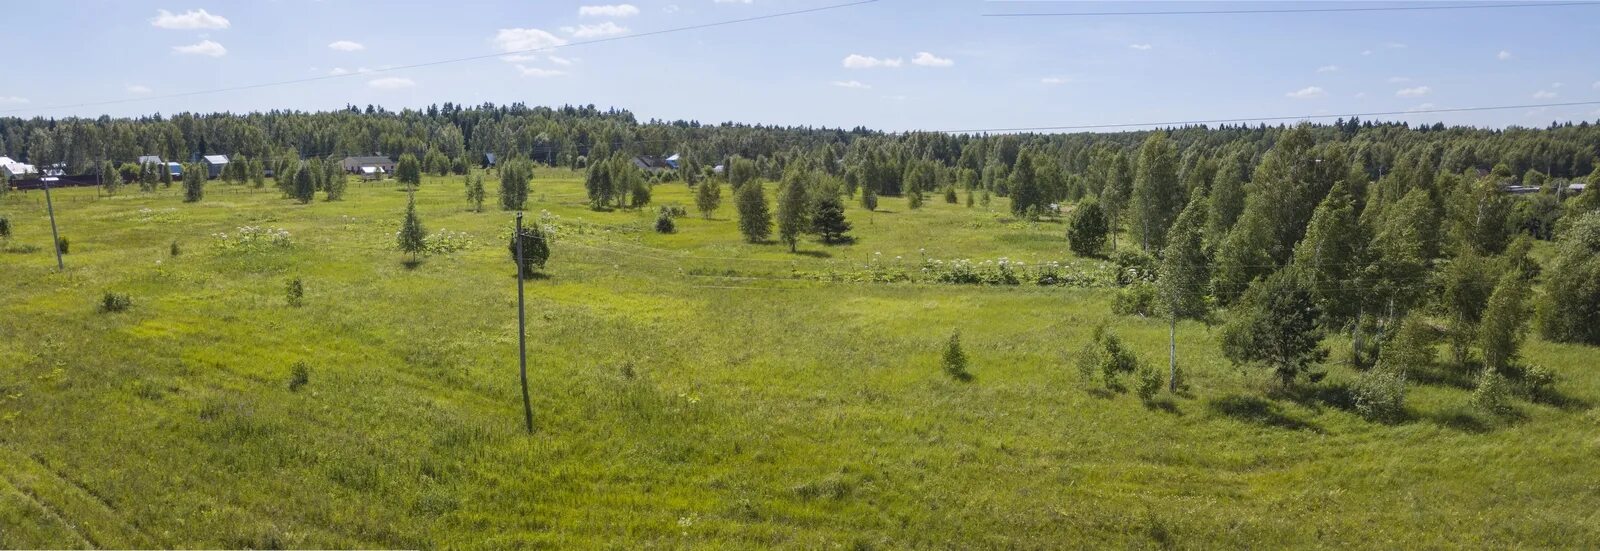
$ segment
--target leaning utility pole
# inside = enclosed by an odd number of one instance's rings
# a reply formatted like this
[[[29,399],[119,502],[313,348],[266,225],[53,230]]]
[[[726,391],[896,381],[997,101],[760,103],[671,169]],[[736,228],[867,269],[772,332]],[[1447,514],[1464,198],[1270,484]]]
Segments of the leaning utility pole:
[[[61,244],[53,211],[53,203],[51,199],[50,188],[50,182],[56,180],[55,177],[47,176],[40,179],[43,182],[49,216],[51,222],[53,245],[58,263],[58,271],[64,271],[64,263],[62,257]]]
[[[528,433],[533,434],[533,421],[527,374],[526,337],[525,325],[524,270],[523,227],[523,212],[519,211],[516,215],[516,232],[514,242],[516,249],[518,303],[518,322],[521,389],[525,413],[525,425]]]

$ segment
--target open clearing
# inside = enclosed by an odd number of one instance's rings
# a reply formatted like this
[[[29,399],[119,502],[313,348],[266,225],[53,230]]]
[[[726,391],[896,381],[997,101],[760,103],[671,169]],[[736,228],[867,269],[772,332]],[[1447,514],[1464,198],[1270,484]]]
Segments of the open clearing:
[[[352,185],[346,201],[299,205],[267,191],[210,183],[204,202],[183,205],[177,188],[97,198],[94,188],[55,191],[57,217],[72,245],[65,273],[56,273],[41,193],[12,193],[0,205],[17,229],[0,261],[0,547],[797,547],[801,548],[1316,547],[1596,547],[1600,541],[1600,380],[1592,348],[1529,339],[1524,357],[1559,374],[1557,404],[1518,403],[1515,414],[1489,419],[1467,407],[1472,381],[1441,371],[1411,389],[1406,422],[1370,423],[1349,410],[1342,364],[1302,395],[1263,399],[1268,373],[1231,366],[1218,351],[1215,326],[1181,323],[1178,345],[1191,389],[1166,408],[1148,408],[1130,393],[1103,393],[1078,378],[1071,357],[1101,323],[1115,328],[1145,360],[1165,366],[1166,323],[1111,315],[1109,289],[841,282],[817,274],[858,272],[866,263],[918,265],[922,258],[1056,260],[1094,270],[1098,261],[1070,258],[1060,224],[1011,222],[1001,198],[989,210],[931,201],[918,212],[889,196],[872,215],[851,204],[854,245],[747,245],[740,241],[728,200],[711,222],[690,215],[668,236],[650,231],[655,211],[589,212],[579,172],[541,171],[531,187],[530,215],[546,210],[561,221],[547,276],[528,283],[530,376],[537,433],[523,435],[517,372],[514,267],[507,257],[510,213],[467,211],[460,177],[426,178],[416,199],[426,229],[467,232],[474,245],[407,270],[393,244],[407,195],[389,183]],[[285,228],[293,246],[253,253],[221,251],[214,236],[247,226]],[[940,373],[939,346],[959,328],[976,378],[960,383]],[[682,183],[656,186],[655,205],[694,204]],[[99,313],[100,297],[109,290],[132,297],[126,313]],[[286,305],[284,284],[297,276],[305,282],[304,306]],[[291,365],[309,365],[309,383],[291,392]]]

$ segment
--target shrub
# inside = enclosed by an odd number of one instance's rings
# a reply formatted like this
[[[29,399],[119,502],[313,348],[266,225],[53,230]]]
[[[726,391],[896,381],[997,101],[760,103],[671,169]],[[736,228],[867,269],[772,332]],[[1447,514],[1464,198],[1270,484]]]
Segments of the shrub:
[[[943,194],[945,202],[950,204],[954,204],[958,203],[958,198],[956,190],[953,186],[946,186],[944,189]]]
[[[972,377],[968,369],[968,360],[962,348],[960,341],[960,334],[959,330],[951,335],[944,348],[941,363],[944,372],[952,378],[962,381],[969,381]]]
[[[1138,370],[1138,385],[1136,389],[1138,395],[1143,402],[1151,402],[1159,392],[1164,381],[1160,370],[1150,366],[1144,366]]]
[[[309,383],[309,366],[302,360],[295,363],[291,368],[291,374],[288,388],[292,391],[297,391]]]
[[[275,248],[286,248],[292,245],[291,237],[288,231],[280,228],[253,226],[238,227],[233,234],[219,233],[213,235],[217,240],[217,246],[224,251],[255,252]]]
[[[656,232],[666,234],[670,234],[675,232],[675,222],[667,209],[664,206],[660,211],[654,226]]]
[[[1520,378],[1520,389],[1523,394],[1531,399],[1536,399],[1549,393],[1557,379],[1556,373],[1540,365],[1528,365],[1522,371]]]
[[[1157,279],[1157,262],[1152,256],[1136,251],[1119,251],[1113,256],[1113,261],[1116,267],[1116,281],[1118,285],[1129,285],[1139,281],[1152,282]]]
[[[1400,420],[1403,416],[1407,382],[1404,372],[1399,369],[1382,366],[1363,373],[1358,377],[1353,389],[1353,398],[1357,412],[1369,420],[1383,422],[1392,422]]]
[[[169,250],[169,255],[173,257],[178,257],[181,253],[181,251],[178,240],[174,240],[170,243]]]
[[[1484,368],[1478,377],[1477,386],[1472,395],[1472,403],[1474,407],[1486,413],[1498,414],[1507,412],[1510,408],[1509,399],[1510,390],[1508,382],[1503,376],[1493,369]]]
[[[286,303],[292,307],[298,307],[303,304],[304,288],[303,283],[301,278],[297,277],[290,280],[286,283]]]
[[[1077,368],[1086,381],[1092,380],[1096,371],[1100,374],[1107,389],[1116,390],[1122,389],[1119,379],[1122,374],[1137,372],[1139,365],[1137,357],[1121,343],[1120,339],[1110,330],[1101,327],[1096,329],[1092,340],[1081,349],[1077,358]]]
[[[131,305],[131,300],[128,295],[110,292],[106,292],[103,296],[100,308],[102,312],[109,313],[126,311]]]
[[[61,255],[69,254],[70,250],[70,242],[66,236],[62,236],[57,239],[57,249]]]
[[[1104,248],[1109,230],[1104,213],[1098,202],[1091,198],[1080,203],[1073,213],[1066,234],[1070,250],[1080,256],[1098,256]]]
[[[1135,315],[1143,317],[1151,317],[1155,312],[1157,294],[1155,285],[1148,282],[1140,281],[1119,290],[1114,298],[1112,306],[1113,313],[1120,315]]]
[[[473,244],[471,236],[464,232],[456,232],[442,229],[434,233],[427,235],[424,239],[424,248],[425,254],[431,255],[452,253],[470,248]]]
[[[11,221],[6,216],[0,215],[0,238],[9,238],[12,233]],[[0,188],[4,186],[4,184],[0,184]]]
[[[538,224],[523,227],[521,232],[522,272],[525,277],[530,277],[545,266],[550,254],[548,239],[548,233]],[[518,260],[518,236],[514,233],[508,244],[508,249],[511,259],[515,264]]]

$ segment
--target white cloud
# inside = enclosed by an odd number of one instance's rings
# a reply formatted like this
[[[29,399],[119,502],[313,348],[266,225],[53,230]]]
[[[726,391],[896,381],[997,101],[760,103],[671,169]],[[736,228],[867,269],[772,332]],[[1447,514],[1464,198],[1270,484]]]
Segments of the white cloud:
[[[663,12],[670,14],[678,12],[680,9],[679,5],[675,4],[668,4],[663,8]]]
[[[1408,77],[1398,76],[1393,76],[1395,77],[1390,77],[1386,80],[1390,83],[1403,83],[1410,82],[1412,79]]]
[[[954,60],[947,58],[940,58],[929,52],[918,52],[912,60],[912,63],[920,66],[941,68],[953,66]]]
[[[372,80],[368,83],[370,87],[380,89],[399,89],[412,87],[416,84],[412,79],[401,77],[386,77]]]
[[[30,103],[30,99],[16,96],[0,96],[0,104],[23,104]]]
[[[1364,56],[1368,56],[1372,55],[1373,51],[1369,49],[1370,50],[1363,50],[1360,54]]]
[[[178,53],[192,55],[201,55],[213,57],[219,57],[223,56],[227,53],[227,49],[219,43],[209,40],[203,40],[201,42],[189,45],[173,47],[173,50]]]
[[[637,7],[631,4],[617,4],[615,5],[590,5],[580,6],[578,12],[580,17],[628,17],[640,14],[640,11]]]
[[[512,54],[510,55],[501,56],[500,59],[508,62],[517,63],[530,62],[539,60],[542,56],[535,54]]]
[[[522,75],[528,77],[545,78],[566,75],[565,71],[518,65],[517,67]]]
[[[518,51],[549,48],[567,44],[567,40],[563,39],[544,30],[532,28],[511,28],[507,29],[499,29],[492,40],[497,48],[504,52]]]
[[[1432,103],[1424,103],[1414,107],[1407,110],[1411,112],[1429,110],[1434,109],[1436,106]]]
[[[1389,42],[1384,45],[1385,48],[1394,49],[1403,49],[1408,47],[1408,45],[1404,43],[1394,42]]]
[[[839,87],[857,89],[870,89],[871,86],[855,80],[851,80],[847,81],[834,81],[830,84]]]
[[[1316,72],[1321,73],[1336,72],[1340,70],[1340,67],[1337,65],[1327,65],[1316,68]]]
[[[1555,92],[1544,90],[1540,90],[1532,95],[1532,98],[1537,99],[1550,99],[1555,98],[1559,95]]]
[[[851,69],[863,69],[883,67],[895,68],[902,66],[903,62],[902,58],[879,58],[854,54],[850,54],[842,60],[842,66]]]
[[[1322,88],[1315,86],[1309,86],[1298,90],[1284,94],[1288,97],[1296,99],[1311,99],[1325,97],[1327,93]]]
[[[1564,85],[1563,84],[1562,82],[1555,82],[1551,84],[1551,88],[1560,88]]]
[[[1418,87],[1406,88],[1397,90],[1395,94],[1398,97],[1419,97],[1427,95],[1432,91],[1430,86],[1416,86]]]
[[[1501,50],[1496,56],[1496,58],[1503,61],[1513,59],[1513,54],[1507,50]]]
[[[1145,51],[1151,50],[1154,47],[1150,44],[1146,43],[1137,43],[1135,44],[1130,44],[1129,47],[1136,50]]]
[[[147,86],[138,84],[131,84],[126,86],[126,91],[132,94],[142,95],[151,93],[152,89]]]
[[[163,9],[158,11],[158,15],[149,20],[152,25],[159,28],[178,30],[217,29],[226,29],[230,27],[230,21],[222,16],[211,14],[204,9],[188,11],[182,14],[175,14]]]
[[[1057,85],[1067,83],[1068,79],[1061,77],[1045,77],[1040,79],[1040,83],[1048,85]]]
[[[349,52],[364,50],[366,48],[363,44],[347,40],[340,40],[328,44],[328,47],[333,50]]]
[[[618,35],[627,33],[630,29],[618,25],[611,21],[607,21],[602,23],[593,25],[585,24],[581,24],[575,27],[569,26],[562,27],[561,30],[577,38],[594,38]]]
[[[552,55],[547,57],[550,62],[565,66],[574,64],[574,60],[557,56]]]
[[[350,72],[343,68],[335,67],[328,72],[329,75],[336,75],[334,76],[347,74]]]

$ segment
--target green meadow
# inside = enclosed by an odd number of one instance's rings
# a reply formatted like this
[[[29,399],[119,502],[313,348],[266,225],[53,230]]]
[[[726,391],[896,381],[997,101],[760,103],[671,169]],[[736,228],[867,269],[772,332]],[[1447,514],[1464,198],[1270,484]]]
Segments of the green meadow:
[[[1437,548],[1600,548],[1600,376],[1593,347],[1549,343],[1531,335],[1522,354],[1557,374],[1554,400],[1517,400],[1509,414],[1488,415],[1471,408],[1472,379],[1444,368],[1414,378],[1400,422],[1368,422],[1349,405],[1348,341],[1331,338],[1327,378],[1293,392],[1274,392],[1266,370],[1232,366],[1218,350],[1219,325],[1181,322],[1176,342],[1188,389],[1151,404],[1080,377],[1073,358],[1099,325],[1115,330],[1147,363],[1166,368],[1167,323],[1110,313],[1114,289],[1105,286],[953,285],[920,280],[881,282],[867,274],[918,270],[925,260],[1060,262],[1066,270],[1103,275],[1104,262],[1070,255],[1061,222],[1013,220],[1002,197],[988,207],[949,203],[933,195],[921,210],[884,196],[876,213],[849,202],[853,244],[746,244],[739,236],[730,190],[712,220],[701,219],[683,183],[657,184],[650,209],[589,211],[580,172],[542,170],[533,181],[527,218],[557,227],[548,268],[527,284],[528,371],[535,431],[524,433],[518,372],[515,268],[507,253],[512,214],[495,209],[493,177],[485,212],[469,210],[460,177],[425,178],[415,197],[426,230],[463,232],[467,247],[407,266],[394,244],[408,195],[390,182],[352,184],[345,201],[298,204],[276,191],[211,182],[201,203],[183,203],[178,187],[105,196],[93,187],[53,191],[59,231],[71,242],[65,271],[56,271],[42,192],[10,192],[0,203],[15,229],[0,255],[0,547],[519,548]],[[958,330],[974,377],[957,381],[940,370],[941,347]],[[288,246],[229,247],[248,226],[287,230]],[[653,232],[657,205],[687,207],[673,235]],[[125,312],[100,311],[107,292],[130,297]],[[296,277],[304,284],[300,306],[290,305],[285,286]]]

